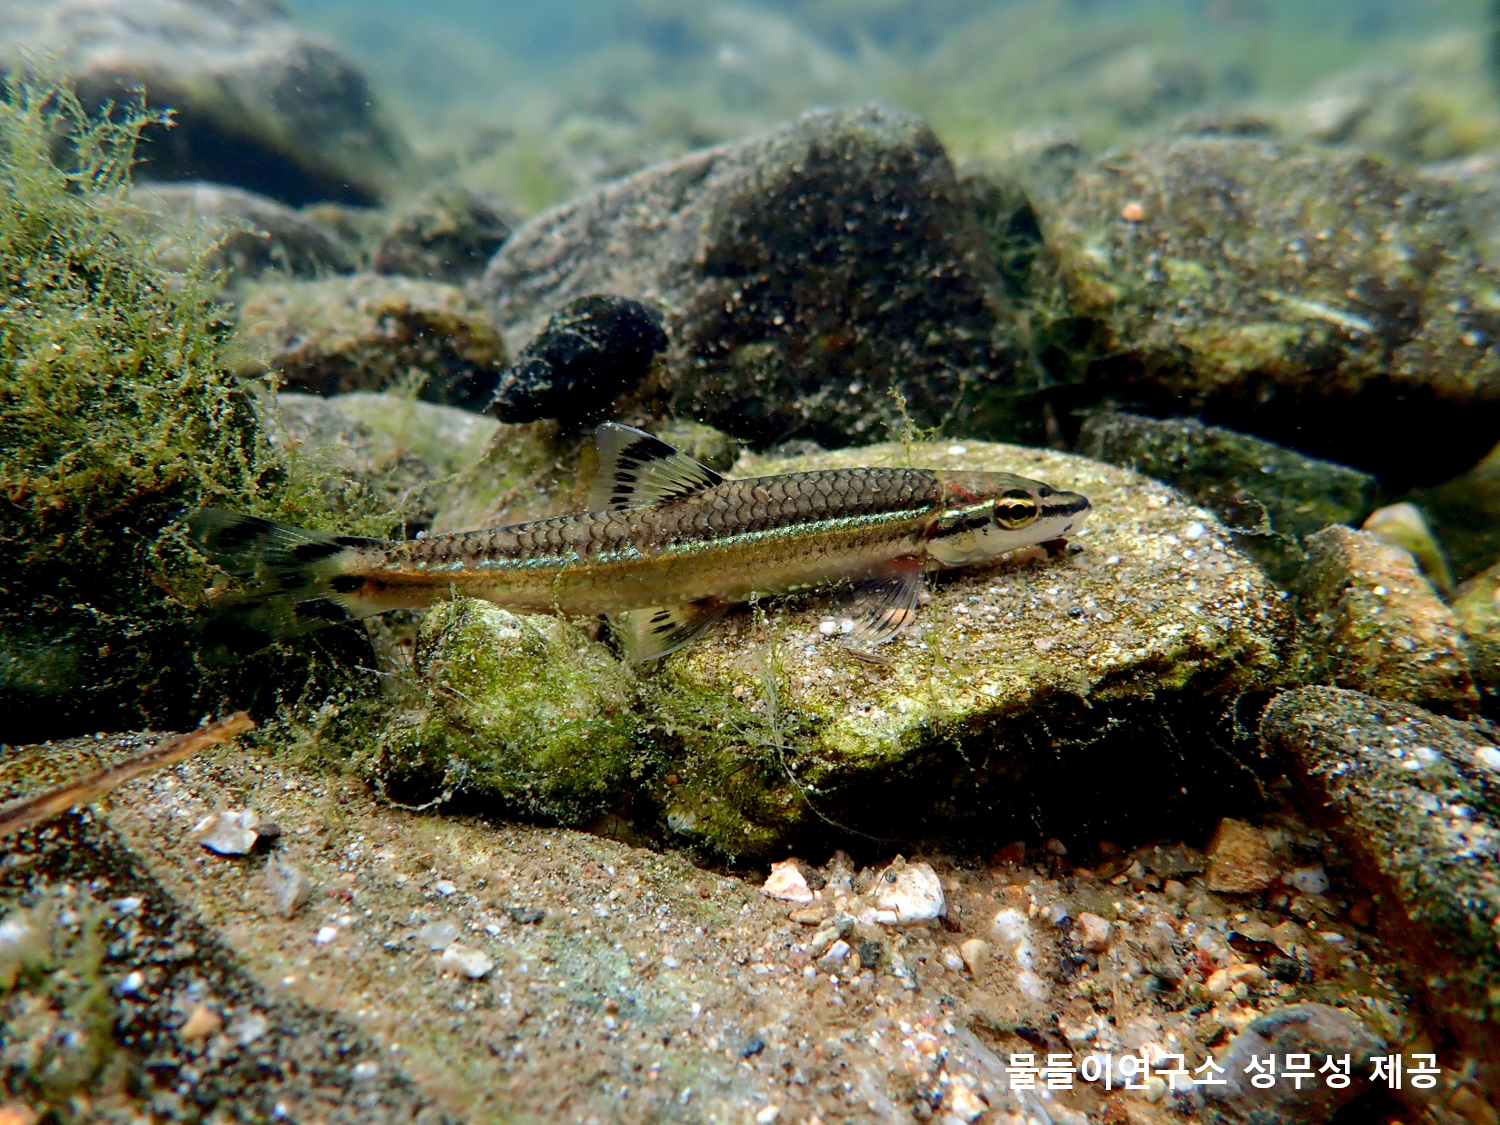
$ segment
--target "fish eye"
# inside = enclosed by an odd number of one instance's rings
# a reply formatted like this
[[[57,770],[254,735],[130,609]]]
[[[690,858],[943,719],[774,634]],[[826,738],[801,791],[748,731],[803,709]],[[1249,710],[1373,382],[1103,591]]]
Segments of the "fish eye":
[[[1037,503],[1029,493],[1018,489],[1008,491],[996,500],[994,511],[995,522],[1002,528],[1015,529],[1025,526],[1037,517]]]

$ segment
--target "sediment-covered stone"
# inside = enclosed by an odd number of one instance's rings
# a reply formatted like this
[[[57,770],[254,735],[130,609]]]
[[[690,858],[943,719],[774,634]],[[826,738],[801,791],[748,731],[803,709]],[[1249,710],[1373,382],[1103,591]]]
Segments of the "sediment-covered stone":
[[[1216,513],[1234,533],[1236,545],[1259,561],[1278,582],[1288,585],[1296,576],[1304,560],[1301,538],[1333,523],[1357,523],[1378,503],[1380,492],[1376,478],[1349,467],[1308,457],[1263,439],[1186,418],[1157,419],[1123,412],[1101,411],[1085,419],[1076,447],[1081,454],[1132,469],[1171,484]]]
[[[1307,539],[1309,558],[1301,580],[1299,611],[1308,678],[1366,692],[1381,698],[1405,700],[1463,716],[1475,712],[1478,702],[1458,622],[1407,551],[1372,533],[1334,525]]]
[[[661,302],[668,307],[669,353],[661,395],[675,412],[762,442],[793,432],[834,446],[871,440],[905,424],[890,392],[901,392],[911,419],[923,426],[945,419],[958,429],[996,428],[1010,416],[1007,397],[1016,391],[1015,354],[999,298],[999,281],[941,144],[926,125],[902,113],[872,109],[813,112],[773,132],[651,168],[533,218],[506,242],[485,276],[485,288],[512,352],[520,349],[556,310],[593,292]]]
[[[400,210],[371,250],[371,267],[377,273],[403,275],[459,284],[482,274],[500,246],[520,224],[520,217],[502,199],[456,184],[443,184],[428,190]]]
[[[229,282],[257,277],[268,271],[310,277],[353,270],[356,257],[334,230],[282,203],[238,188],[202,182],[142,185],[132,189],[128,198],[145,212],[158,231],[158,252],[164,264],[175,269],[188,264],[191,255],[181,241],[184,235],[213,245],[202,261],[208,268],[226,271]]]
[[[409,534],[429,526],[437,512],[453,498],[465,473],[474,469],[485,456],[501,427],[493,419],[472,412],[413,400],[395,394],[352,393],[328,397],[291,393],[276,396],[274,407],[262,416],[271,442],[283,444],[290,455],[311,459],[328,472],[327,494],[348,506],[357,493],[374,494],[377,509],[390,514],[393,531],[403,524]]]
[[[505,363],[505,349],[498,334],[480,308],[457,286],[408,278],[365,274],[316,280],[267,281],[247,289],[238,310],[242,375],[272,374],[282,389],[326,395],[355,391],[409,390],[428,401],[480,411],[488,404]]]
[[[1496,564],[1470,579],[1459,587],[1451,608],[1466,639],[1466,650],[1471,671],[1489,714],[1489,707],[1500,694],[1500,564]]]
[[[1048,250],[1056,257],[1076,317],[1088,318],[1098,330],[1090,352],[1112,357],[1088,372],[1095,393],[1203,418],[1411,483],[1436,480],[1467,467],[1491,445],[1500,411],[1500,314],[1494,301],[1495,276],[1481,264],[1457,203],[1442,187],[1417,182],[1377,159],[1351,152],[1289,146],[1265,140],[1196,137],[1149,143],[1109,154],[1083,170],[1040,216]],[[1310,425],[1308,419],[1332,417],[1338,425]]]
[[[335,49],[300,32],[281,6],[268,0],[82,0],[8,0],[0,6],[0,48],[8,68],[30,69],[46,59],[45,69],[71,83],[87,106],[129,104],[143,89],[147,107],[173,110],[173,127],[149,130],[135,171],[141,179],[204,180],[235,185],[297,205],[321,198],[368,205],[381,199],[410,155],[404,141],[380,112],[364,75]]]
[[[1500,1098],[1500,838],[1500,732],[1492,724],[1463,722],[1435,716],[1414,706],[1332,688],[1315,687],[1282,694],[1271,703],[1262,719],[1262,743],[1285,765],[1308,812],[1325,821],[1380,904],[1373,917],[1378,928],[1420,968],[1431,1006],[1473,1061],[1479,1083],[1492,1099]]]

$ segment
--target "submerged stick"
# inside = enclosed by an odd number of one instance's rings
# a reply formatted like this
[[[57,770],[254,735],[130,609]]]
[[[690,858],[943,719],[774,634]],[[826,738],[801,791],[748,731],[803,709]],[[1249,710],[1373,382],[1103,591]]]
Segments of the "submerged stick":
[[[181,761],[207,746],[223,743],[255,726],[246,712],[241,711],[190,733],[170,736],[150,749],[127,758],[117,764],[33,796],[14,801],[0,807],[0,839],[60,815],[80,805],[89,803],[131,779]]]

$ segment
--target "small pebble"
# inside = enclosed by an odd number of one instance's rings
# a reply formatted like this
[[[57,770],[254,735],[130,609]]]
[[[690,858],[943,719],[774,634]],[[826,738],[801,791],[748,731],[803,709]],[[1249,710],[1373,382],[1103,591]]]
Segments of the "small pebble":
[[[1284,876],[1284,882],[1303,894],[1325,894],[1329,889],[1331,884],[1324,868],[1320,865],[1294,869]]]
[[[1123,221],[1131,223],[1139,223],[1145,220],[1145,210],[1141,203],[1133,200],[1124,204],[1120,212],[1120,217]]]
[[[877,878],[874,889],[878,911],[893,913],[898,924],[936,919],[944,913],[945,901],[942,886],[931,866],[925,863],[907,863],[899,856],[896,861]]]
[[[379,1064],[373,1061],[367,1060],[357,1064],[352,1068],[351,1075],[355,1082],[367,1082],[373,1080],[379,1074]]]
[[[773,863],[771,872],[761,889],[765,896],[785,901],[804,903],[813,901],[813,893],[808,884],[798,861],[794,859]]]
[[[277,855],[272,855],[266,866],[264,879],[274,905],[278,913],[287,918],[292,917],[311,897],[311,885],[307,876],[297,867]]]
[[[766,1044],[760,1036],[752,1036],[744,1041],[739,1050],[740,1058],[749,1058],[758,1055],[764,1051]]]
[[[834,970],[840,967],[852,948],[848,943],[841,939],[834,942],[819,959],[819,965],[826,970]]]
[[[943,956],[943,960],[945,967],[952,971],[959,971],[965,967],[964,962],[959,954],[951,950],[946,950]]]
[[[269,1019],[258,1013],[252,1012],[238,1018],[229,1026],[228,1033],[240,1047],[246,1047],[263,1037],[270,1029]]]
[[[508,916],[517,924],[526,925],[540,923],[544,917],[544,912],[540,909],[516,906],[511,906],[507,911]]]
[[[792,911],[789,915],[790,920],[802,925],[818,925],[824,920],[825,912],[820,908],[806,908]]]
[[[1111,944],[1112,926],[1110,922],[1103,918],[1090,912],[1084,912],[1079,915],[1076,928],[1077,938],[1082,948],[1088,952],[1099,953],[1105,952]]]
[[[1207,847],[1207,884],[1210,891],[1237,894],[1254,894],[1266,889],[1277,878],[1279,871],[1269,844],[1261,831],[1250,824],[1226,817],[1218,825]]]
[[[144,974],[139,971],[132,971],[122,980],[118,986],[119,993],[126,995],[138,992],[143,986],[145,982]]]
[[[206,1038],[219,1031],[223,1023],[222,1018],[210,1008],[200,1004],[191,1013],[188,1018],[178,1030],[178,1038],[185,1042],[195,1042]]]
[[[970,975],[976,978],[980,976],[981,970],[988,960],[990,952],[990,945],[982,939],[975,938],[964,941],[960,947],[960,956]]]
[[[336,926],[323,926],[317,932],[314,938],[315,944],[321,945],[325,945],[330,943],[336,939],[339,931]]]
[[[961,1083],[954,1083],[949,1089],[944,1099],[951,1113],[965,1123],[973,1122],[988,1110],[989,1106],[967,1086]]]
[[[470,979],[481,979],[490,973],[495,965],[493,958],[482,950],[473,948],[455,941],[445,949],[440,959],[441,963],[455,968]]]
[[[418,942],[430,951],[441,952],[447,949],[458,937],[459,927],[451,921],[440,921],[426,924],[419,929],[416,936]]]
[[[204,818],[194,826],[193,835],[202,846],[220,855],[241,855],[249,853],[254,847],[258,838],[257,828],[259,823],[258,813],[252,809],[222,811]]]
[[[757,1125],[771,1125],[779,1118],[780,1112],[780,1107],[773,1104],[765,1107],[756,1114],[755,1119]]]
[[[115,910],[122,914],[133,914],[139,910],[143,903],[143,899],[139,897],[133,896],[117,900],[113,905]]]
[[[452,882],[448,880],[439,880],[434,885],[434,889],[439,895],[448,896],[454,894],[457,889],[456,885]]]

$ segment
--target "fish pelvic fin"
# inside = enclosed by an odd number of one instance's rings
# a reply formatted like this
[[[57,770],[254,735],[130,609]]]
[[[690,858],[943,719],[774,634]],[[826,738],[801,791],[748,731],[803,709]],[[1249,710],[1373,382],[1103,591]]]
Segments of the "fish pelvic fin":
[[[595,439],[600,461],[599,471],[589,498],[589,510],[598,511],[653,505],[684,497],[722,483],[724,477],[660,439],[635,428],[616,423],[605,423],[596,428]]]
[[[311,531],[224,509],[196,508],[182,514],[190,541],[211,563],[245,583],[242,590],[219,597],[213,602],[214,616],[204,627],[218,648],[233,653],[245,653],[343,621],[358,620],[389,608],[360,599],[363,579],[351,573],[357,551],[387,546],[383,540]]]
[[[638,664],[662,658],[692,643],[704,634],[730,607],[730,603],[714,599],[639,609],[609,615],[608,620],[628,662]]]

